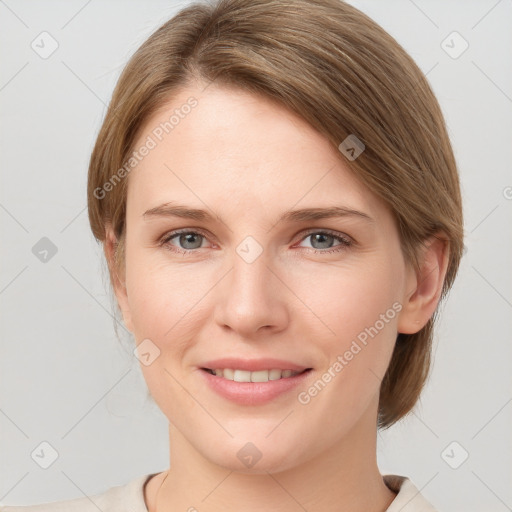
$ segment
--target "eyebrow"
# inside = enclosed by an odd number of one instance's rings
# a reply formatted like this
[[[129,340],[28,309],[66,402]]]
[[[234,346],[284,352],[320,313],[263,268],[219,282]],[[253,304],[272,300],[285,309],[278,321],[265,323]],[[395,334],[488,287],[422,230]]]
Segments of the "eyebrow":
[[[278,222],[301,222],[335,218],[356,217],[372,223],[376,222],[367,213],[350,208],[341,206],[330,206],[332,207],[314,208],[308,208],[296,210],[288,210],[281,216]],[[143,219],[159,217],[176,217],[196,220],[201,221],[212,222],[217,219],[206,210],[192,208],[174,203],[169,202],[147,210],[143,215]]]

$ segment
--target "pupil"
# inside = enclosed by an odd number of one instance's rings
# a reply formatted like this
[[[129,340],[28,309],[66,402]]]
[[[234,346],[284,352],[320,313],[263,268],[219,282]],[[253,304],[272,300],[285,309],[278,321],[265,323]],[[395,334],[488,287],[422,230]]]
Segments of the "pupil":
[[[187,248],[191,249],[198,248],[200,245],[196,247],[192,247],[186,245],[190,243],[194,246],[194,242],[193,239],[198,237],[198,235],[191,233],[187,234],[185,234],[180,237],[181,238],[180,242]],[[197,245],[197,240],[196,243]]]
[[[324,243],[325,244],[326,243],[325,240],[332,237],[331,235],[321,234],[315,234],[314,237],[315,242],[319,242],[320,244]],[[322,248],[328,248],[331,246],[328,244],[324,247],[319,247]]]

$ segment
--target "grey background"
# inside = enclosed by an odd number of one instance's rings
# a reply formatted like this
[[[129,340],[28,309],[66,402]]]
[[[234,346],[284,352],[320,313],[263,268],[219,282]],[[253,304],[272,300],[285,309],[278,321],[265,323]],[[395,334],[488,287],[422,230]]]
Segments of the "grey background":
[[[85,195],[88,158],[116,80],[126,60],[151,33],[187,2],[157,1],[35,1],[0,0],[0,53],[1,162],[0,213],[1,239],[0,294],[1,319],[0,336],[0,503],[6,505],[38,503],[95,494],[143,474],[168,468],[167,420],[150,399],[128,336],[120,326],[121,343],[115,338],[111,297],[101,251],[89,231]],[[425,496],[440,510],[497,511],[512,510],[511,364],[512,238],[510,234],[512,207],[511,141],[512,109],[512,0],[452,1],[350,1],[383,26],[404,46],[428,77],[445,114],[460,171],[465,209],[467,253],[437,329],[432,376],[413,415],[378,436],[380,471],[409,476]],[[469,43],[469,48],[456,59],[447,54],[440,43],[455,30]],[[30,45],[45,30],[60,46],[47,60],[40,57]],[[45,470],[31,456],[45,440],[59,453],[56,461]],[[42,263],[31,250],[45,236],[58,248]],[[454,52],[461,48],[461,41],[447,39]],[[466,450],[469,456],[456,470],[449,466],[461,463]]]

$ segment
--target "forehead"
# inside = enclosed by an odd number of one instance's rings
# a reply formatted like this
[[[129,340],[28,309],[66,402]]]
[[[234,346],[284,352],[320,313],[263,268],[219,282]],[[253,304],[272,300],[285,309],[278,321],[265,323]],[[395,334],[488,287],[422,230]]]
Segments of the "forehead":
[[[258,205],[267,211],[286,208],[300,202],[302,207],[341,203],[345,206],[362,209],[374,214],[383,205],[378,198],[354,176],[344,158],[328,140],[297,115],[268,98],[230,87],[220,86],[214,83],[208,86],[196,85],[179,90],[149,118],[134,144],[135,151],[145,145],[152,147],[129,175],[128,202],[140,214],[150,208],[171,200],[185,201],[198,207],[204,207],[204,203],[213,203],[217,206],[241,207]]]

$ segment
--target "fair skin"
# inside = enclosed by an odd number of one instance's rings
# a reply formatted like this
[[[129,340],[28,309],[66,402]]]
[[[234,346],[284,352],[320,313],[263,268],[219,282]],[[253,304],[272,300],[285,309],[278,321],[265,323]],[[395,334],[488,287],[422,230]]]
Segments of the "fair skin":
[[[149,512],[168,510],[251,511],[384,511],[396,496],[384,483],[376,463],[376,425],[380,382],[389,364],[397,334],[418,332],[432,315],[438,303],[447,263],[445,245],[433,238],[424,246],[421,271],[414,271],[402,254],[398,232],[389,207],[353,176],[340,153],[298,116],[264,98],[224,86],[198,84],[182,90],[149,119],[134,146],[139,148],[159,123],[167,121],[172,111],[194,96],[199,104],[130,172],[128,189],[126,223],[126,261],[113,282],[125,323],[138,343],[149,338],[161,353],[149,366],[140,364],[150,392],[169,422],[170,469],[151,478],[144,491]],[[258,406],[234,403],[205,386],[199,362],[229,356],[244,358],[276,357],[312,368],[301,386]],[[396,302],[402,308],[307,405],[299,402],[296,395],[312,386],[365,328],[374,324]],[[338,206],[364,213],[323,219],[277,221],[288,210]],[[150,209],[171,202],[206,211],[214,216],[209,220],[143,214]],[[237,252],[237,247],[249,235],[262,247],[262,254],[249,264]],[[236,453],[250,441],[263,456],[252,468],[245,467]],[[105,252],[111,262],[113,254],[113,234],[109,226]],[[172,231],[183,230],[197,234],[169,239]],[[336,236],[352,242],[346,247]]]

